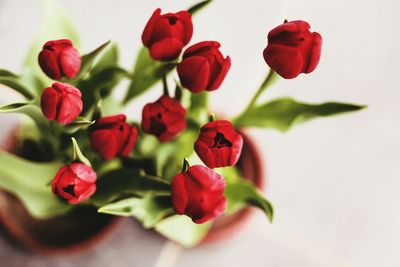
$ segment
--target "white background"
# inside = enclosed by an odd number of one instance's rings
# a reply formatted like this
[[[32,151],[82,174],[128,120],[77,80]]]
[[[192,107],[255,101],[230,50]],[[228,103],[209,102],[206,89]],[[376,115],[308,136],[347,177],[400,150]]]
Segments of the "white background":
[[[179,255],[177,266],[271,266],[275,267],[346,266],[363,267],[400,266],[399,252],[400,248],[400,141],[400,83],[398,78],[400,69],[399,2],[394,0],[339,0],[333,1],[313,0],[247,1],[217,0],[196,17],[194,23],[195,29],[192,43],[203,40],[217,40],[221,42],[223,52],[232,57],[232,67],[222,87],[212,94],[212,108],[228,115],[235,115],[243,108],[267,72],[267,67],[262,57],[267,32],[284,20],[302,19],[308,21],[314,30],[322,34],[324,42],[321,61],[316,71],[293,80],[282,80],[263,97],[292,96],[300,100],[311,102],[338,100],[369,105],[368,109],[353,114],[314,121],[297,127],[285,134],[269,130],[251,130],[252,135],[259,144],[267,177],[266,192],[276,211],[274,224],[270,225],[261,213],[257,213],[249,225],[236,239],[220,244],[186,251]],[[73,17],[81,35],[83,46],[82,51],[87,52],[110,38],[120,44],[123,66],[130,68],[141,44],[140,37],[144,25],[155,8],[160,7],[165,11],[176,12],[189,6],[196,1],[172,0],[121,1],[91,0],[60,1]],[[5,266],[73,266],[153,266],[162,245],[162,240],[133,229],[134,224],[128,222],[108,243],[91,253],[69,258],[50,259],[20,252],[0,239],[0,257]],[[0,67],[19,71],[24,55],[39,29],[40,13],[38,1],[0,0]],[[138,117],[143,103],[155,99],[159,93],[154,89],[152,94],[142,97],[140,103],[135,103],[129,108],[130,116]],[[7,116],[0,116],[1,122],[6,122]],[[2,93],[2,103],[8,98]]]

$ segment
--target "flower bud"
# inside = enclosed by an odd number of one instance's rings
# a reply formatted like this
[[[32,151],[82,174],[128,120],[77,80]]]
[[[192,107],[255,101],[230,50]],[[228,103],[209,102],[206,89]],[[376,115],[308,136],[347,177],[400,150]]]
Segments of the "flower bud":
[[[321,55],[322,39],[320,34],[316,32],[309,32],[310,26],[307,22],[299,20],[300,21],[295,21],[287,22],[271,30],[268,35],[268,44],[264,51],[264,59],[271,69],[278,73],[282,77],[286,79],[291,79],[296,77],[301,73],[311,73],[317,66]]]
[[[127,123],[126,122],[126,116],[123,114],[119,114],[113,116],[103,117],[96,121],[95,125],[92,128],[90,136],[92,148],[104,159],[109,160],[115,158],[116,156],[120,156],[124,157],[128,156],[133,149],[135,145],[138,135],[138,131],[136,127]]]
[[[186,127],[186,118],[185,120],[186,111],[183,107],[180,102],[168,96],[164,95],[155,102],[147,104],[144,108],[142,114],[142,128],[145,133],[152,134],[156,136],[161,142],[166,142],[171,140],[178,134],[183,131]]]
[[[218,42],[212,41],[205,41],[196,44],[186,49],[184,53],[182,62],[178,64],[177,69],[180,80],[183,86],[187,88],[194,93],[198,93],[204,91],[204,90],[211,91],[218,89],[226,76],[231,64],[231,60],[228,55],[225,59],[219,49],[220,45]]]
[[[210,168],[233,166],[236,164],[240,156],[243,144],[243,139],[241,135],[235,131],[231,123],[225,120],[216,120],[218,121],[213,121],[206,124],[201,128],[199,136],[194,145],[195,150],[200,159]]]
[[[69,84],[56,82],[50,87],[46,88],[43,92],[41,96],[41,108],[44,115],[47,119],[52,121],[57,119],[60,124],[69,124],[75,120],[79,116],[82,111],[83,106],[82,97],[80,90],[76,88]]]
[[[171,183],[172,197],[172,205],[176,213],[182,215],[184,214],[188,216],[196,223],[201,224],[213,219],[222,213],[225,209],[227,204],[224,192],[226,185],[225,181],[221,175],[206,167],[198,165],[195,165],[188,168],[187,172],[177,174],[173,179]]]
[[[79,73],[81,64],[81,57],[79,53],[70,40],[66,39],[61,39],[59,40],[49,41],[45,43],[42,50],[39,55],[39,64],[44,73],[52,79],[57,80],[63,77],[73,78]]]
[[[183,47],[189,43],[193,33],[193,28],[191,14],[186,11],[181,11],[177,13],[170,13],[161,15],[161,9],[157,8],[154,12],[150,19],[146,25],[142,35],[142,41],[145,47],[149,48],[151,57],[155,60],[164,61],[168,61],[176,59],[180,54]]]
[[[64,165],[56,174],[52,183],[52,192],[57,195],[59,195],[65,199],[71,204],[76,204],[84,201],[88,199],[93,195],[96,190],[96,181],[97,177],[95,171],[90,167],[82,163],[73,163],[69,165]]]

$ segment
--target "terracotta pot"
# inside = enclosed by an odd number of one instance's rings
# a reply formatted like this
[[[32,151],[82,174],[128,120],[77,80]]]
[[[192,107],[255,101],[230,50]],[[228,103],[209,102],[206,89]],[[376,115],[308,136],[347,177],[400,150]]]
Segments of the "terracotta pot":
[[[49,219],[39,220],[31,216],[21,202],[14,196],[7,192],[0,190],[0,224],[4,229],[4,233],[12,240],[26,248],[33,251],[46,254],[65,254],[73,252],[81,252],[90,249],[106,238],[125,218],[101,214],[97,213],[97,209],[92,206],[83,206],[76,209],[65,215]],[[16,143],[15,132],[13,130],[0,147],[1,149],[14,152]]]
[[[253,209],[251,208],[245,208],[229,216],[221,216],[214,221],[210,231],[201,242],[202,245],[225,240],[231,238],[243,228],[251,216]],[[255,145],[247,134],[241,131],[238,131],[242,134],[244,141],[241,156],[238,161],[237,166],[243,178],[247,179],[254,183],[259,189],[262,189],[264,185],[264,178],[260,155]]]

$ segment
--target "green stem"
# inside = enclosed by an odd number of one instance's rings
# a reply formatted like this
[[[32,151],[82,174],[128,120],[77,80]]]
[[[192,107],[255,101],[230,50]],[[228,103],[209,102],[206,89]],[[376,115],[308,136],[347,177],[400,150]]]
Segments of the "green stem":
[[[277,77],[278,77],[276,73],[271,69],[263,82],[260,86],[256,93],[251,100],[244,113],[253,107],[261,94],[267,89],[275,82]]]
[[[167,74],[165,74],[162,76],[163,90],[164,95],[169,96],[169,92],[167,78]]]
[[[271,69],[266,77],[258,89],[256,93],[251,100],[248,105],[244,110],[238,117],[234,119],[235,122],[239,121],[241,117],[256,105],[256,103],[261,94],[267,90],[277,79],[279,77],[276,72]]]

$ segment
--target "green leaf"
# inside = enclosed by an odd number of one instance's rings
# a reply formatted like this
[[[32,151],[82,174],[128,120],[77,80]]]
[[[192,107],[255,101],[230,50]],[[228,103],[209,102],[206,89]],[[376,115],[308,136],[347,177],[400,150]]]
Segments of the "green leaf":
[[[87,119],[83,117],[78,117],[75,121],[70,124],[63,127],[63,131],[69,134],[72,134],[82,129],[87,129],[87,128],[95,123],[95,122],[93,119],[92,121]]]
[[[40,218],[47,218],[63,214],[70,210],[71,206],[66,203],[53,194],[49,185],[49,183],[62,165],[61,163],[36,163],[25,160],[5,151],[0,151],[0,161],[2,165],[0,169],[0,188],[12,193],[19,198],[32,216]]]
[[[212,2],[214,0],[204,0],[206,1],[202,1],[189,8],[188,11],[190,13],[193,15],[195,14],[202,9]]]
[[[23,96],[29,100],[32,100],[35,96],[33,92],[22,83],[18,77],[10,76],[1,76],[0,74],[0,84],[2,84],[8,87],[13,89],[23,95]]]
[[[255,206],[263,211],[272,223],[273,217],[273,207],[269,202],[250,181],[246,180],[242,178],[229,180],[228,176],[224,176],[227,181],[227,186],[224,193],[227,199],[228,205],[227,210],[229,214],[233,213],[239,209],[244,207],[247,205]]]
[[[0,69],[0,77],[12,77],[16,78],[19,76],[15,74],[10,71],[4,69]]]
[[[155,196],[150,192],[142,198],[137,198],[133,197],[121,200],[114,203],[109,204],[99,208],[98,212],[103,213],[120,216],[130,217],[134,217],[143,223],[144,228],[152,228],[160,221],[168,215],[173,213],[171,206],[171,202],[170,198],[163,197],[159,197]]]
[[[33,119],[33,120],[41,131],[45,131],[45,133],[48,129],[48,122],[43,115],[41,109],[36,105],[32,103],[15,103],[11,104],[0,106],[0,113],[17,113],[24,114],[28,116]]]
[[[110,67],[114,67],[118,65],[119,55],[118,46],[114,43],[112,42],[105,50],[103,54],[93,68],[92,71],[93,74],[97,73],[105,69]]]
[[[72,142],[72,147],[73,151],[72,156],[73,154],[73,161],[78,160],[86,165],[91,167],[91,164],[89,160],[85,157],[81,151],[77,142],[75,138],[73,137],[71,138]]]
[[[252,108],[238,118],[234,120],[235,127],[255,127],[274,128],[281,131],[286,131],[295,125],[315,118],[331,116],[348,112],[357,111],[365,108],[365,106],[343,103],[331,102],[320,104],[310,104],[298,102],[290,98],[281,98]]]
[[[91,52],[82,56],[82,60],[81,67],[79,74],[73,79],[69,82],[74,84],[87,74],[91,70],[94,63],[94,62],[98,56],[111,42],[110,40],[109,40]]]
[[[142,47],[137,57],[135,66],[134,68],[132,81],[130,84],[126,95],[124,101],[126,103],[145,92],[162,79],[163,75],[169,73],[176,65],[176,63],[169,62],[165,63],[155,61],[150,57],[148,49],[146,47]]]
[[[97,182],[97,190],[92,199],[96,205],[100,207],[117,199],[122,196],[131,195],[143,195],[151,191],[154,195],[161,196],[159,195],[166,196],[170,195],[170,183],[157,177],[148,175],[141,171],[136,169],[120,169],[111,171],[103,175]]]
[[[210,222],[202,224],[197,224],[193,223],[189,217],[180,215],[174,215],[163,220],[155,225],[155,230],[167,238],[180,244],[185,247],[189,248],[194,246],[200,242],[205,236],[208,232],[212,225]]]
[[[34,42],[28,52],[25,61],[25,68],[29,70],[24,72],[29,74],[33,73],[38,80],[45,85],[49,85],[52,81],[41,70],[38,63],[38,55],[42,48],[45,42],[50,40],[65,39],[71,39],[75,47],[79,47],[79,38],[71,19],[59,4],[59,1],[55,0],[41,0],[41,9],[43,10],[42,17],[41,29]],[[40,93],[43,88],[42,88],[38,88]]]

